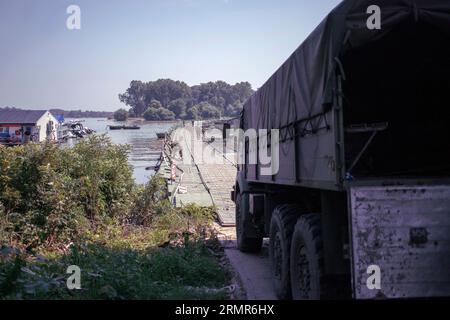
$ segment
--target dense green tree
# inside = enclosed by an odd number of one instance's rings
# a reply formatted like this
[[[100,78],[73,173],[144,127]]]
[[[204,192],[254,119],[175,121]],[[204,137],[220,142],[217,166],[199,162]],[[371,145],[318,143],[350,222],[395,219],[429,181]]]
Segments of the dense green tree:
[[[132,81],[129,87],[124,94],[119,94],[119,100],[132,108],[136,116],[141,116],[148,106],[145,102],[146,84],[141,81]]]
[[[153,107],[149,107],[144,113],[143,116],[146,120],[151,121],[159,121],[174,120],[175,118],[175,114],[171,111],[167,109],[161,107],[157,108]]]
[[[186,116],[185,118],[189,120],[199,120],[200,118],[200,112],[197,106],[194,106],[186,110]]]
[[[118,109],[114,114],[114,119],[117,121],[126,121],[128,117],[129,116],[127,111],[124,109]]]
[[[225,115],[231,117],[235,117],[239,116],[243,108],[243,104],[238,100],[231,105],[230,103],[225,109]]]
[[[168,106],[168,109],[174,113],[176,117],[180,119],[185,117],[186,116],[186,112],[187,104],[185,100],[181,99],[177,99],[172,101],[171,101]]]
[[[135,118],[140,116],[136,115],[134,110],[132,109],[131,108],[128,112],[128,117],[131,118]]]
[[[160,103],[161,102],[155,99],[154,99],[152,100],[151,100],[148,107],[151,108],[157,109],[162,108],[162,104]]]
[[[239,82],[241,83],[236,83],[233,87],[233,95],[232,99],[235,101],[239,100],[240,102],[244,103],[251,97],[254,92],[249,82]]]
[[[159,100],[163,107],[167,108],[170,102],[177,99],[189,99],[191,95],[190,88],[186,83],[180,81],[176,81],[169,79],[160,79],[153,82],[148,82],[146,85],[145,101],[148,103],[152,100]]]
[[[161,109],[158,109],[160,120],[174,120],[175,118],[175,114],[171,111],[167,109],[163,108],[159,108]]]
[[[143,116],[145,120],[151,121],[155,121],[160,120],[159,117],[158,109],[150,107],[144,112]]]
[[[219,109],[210,104],[206,102],[203,102],[197,105],[198,110],[200,110],[200,115],[202,119],[220,118],[221,116]]]

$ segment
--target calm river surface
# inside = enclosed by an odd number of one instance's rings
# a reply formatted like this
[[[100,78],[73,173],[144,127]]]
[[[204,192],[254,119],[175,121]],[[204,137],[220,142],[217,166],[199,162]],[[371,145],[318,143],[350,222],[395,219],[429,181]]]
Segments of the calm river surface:
[[[164,132],[170,129],[176,123],[154,122],[133,122],[142,128],[139,130],[109,130],[107,125],[119,125],[123,124],[112,120],[108,120],[105,118],[86,118],[77,120],[81,120],[83,125],[95,130],[99,134],[106,133],[115,144],[127,144],[131,146],[131,151],[129,155],[129,162],[132,166],[134,171],[134,177],[136,182],[142,184],[147,182],[149,178],[155,173],[151,170],[145,170],[145,168],[156,164],[157,158],[150,146],[151,141],[157,139],[156,132]],[[73,119],[66,119],[66,121],[75,120]]]

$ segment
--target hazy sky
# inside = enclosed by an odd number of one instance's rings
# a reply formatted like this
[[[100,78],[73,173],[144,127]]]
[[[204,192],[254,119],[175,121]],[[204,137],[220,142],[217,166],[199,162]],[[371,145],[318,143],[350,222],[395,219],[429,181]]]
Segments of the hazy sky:
[[[190,85],[211,81],[222,80],[231,83],[248,81],[256,88],[262,85],[287,58],[340,0],[70,0],[0,0],[0,106],[11,106],[33,108],[61,107],[67,109],[113,110],[122,106],[117,95],[125,91],[131,80],[147,81],[165,78],[184,81]],[[66,29],[67,7],[76,3],[81,9],[81,30],[70,30]]]

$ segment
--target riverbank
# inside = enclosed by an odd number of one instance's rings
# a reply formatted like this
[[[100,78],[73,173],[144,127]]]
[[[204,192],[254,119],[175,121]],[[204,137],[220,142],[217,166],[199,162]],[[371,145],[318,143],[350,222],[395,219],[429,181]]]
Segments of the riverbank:
[[[133,182],[132,173],[127,163],[127,151],[125,147],[113,144],[108,138],[95,136],[82,140],[72,148],[61,149],[51,145],[28,145],[15,148],[0,148],[0,187],[3,191],[0,196],[0,298],[9,299],[226,299],[234,297],[235,288],[232,284],[232,274],[217,239],[213,223],[214,214],[211,208],[192,205],[174,208],[167,199],[168,190],[164,179],[158,175],[142,187]],[[68,288],[68,266],[77,266],[81,273],[81,289]]]

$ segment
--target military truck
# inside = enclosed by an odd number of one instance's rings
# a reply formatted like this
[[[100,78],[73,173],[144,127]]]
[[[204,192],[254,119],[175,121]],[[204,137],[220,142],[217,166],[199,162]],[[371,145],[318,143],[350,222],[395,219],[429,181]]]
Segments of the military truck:
[[[280,299],[354,298],[359,299],[386,298],[436,297],[450,296],[450,96],[450,3],[446,0],[358,0],[344,0],[336,7],[276,72],[246,103],[242,113],[240,127],[244,133],[251,129],[268,129],[267,149],[271,152],[272,144],[270,134],[276,128],[279,134],[279,170],[270,175],[262,174],[263,164],[243,162],[239,167],[232,198],[236,205],[237,244],[240,250],[246,252],[259,252],[264,238],[269,238],[269,254],[275,291]],[[248,156],[251,136],[243,136],[244,161]]]

